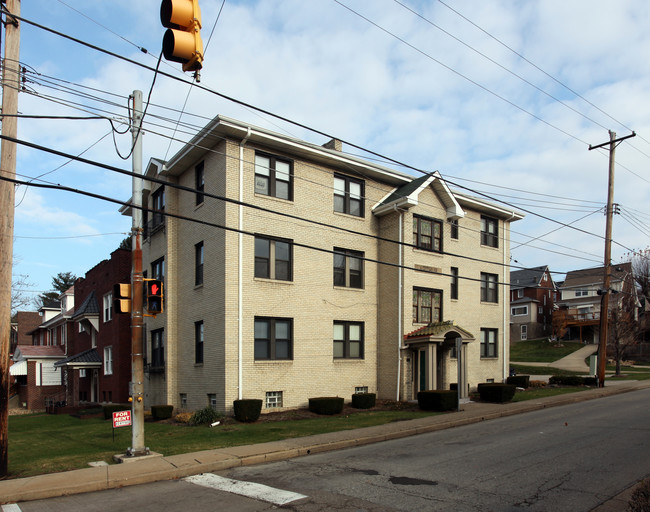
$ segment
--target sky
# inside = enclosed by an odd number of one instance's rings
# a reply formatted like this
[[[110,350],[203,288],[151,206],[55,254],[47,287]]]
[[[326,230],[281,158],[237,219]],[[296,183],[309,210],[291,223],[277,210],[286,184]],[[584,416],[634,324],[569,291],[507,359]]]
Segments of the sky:
[[[326,137],[251,108],[258,108],[343,140],[345,152],[376,159],[356,148],[361,147],[407,165],[378,162],[414,176],[421,175],[410,168],[440,172],[453,189],[498,201],[526,215],[512,226],[511,261],[514,269],[548,265],[558,281],[566,271],[603,265],[609,151],[589,148],[609,141],[611,130],[619,137],[637,134],[616,146],[614,199],[620,213],[614,216],[612,262],[628,260],[629,252],[650,246],[650,2],[635,0],[489,1],[445,0],[200,0],[205,58],[198,88],[191,87],[192,75],[181,71],[179,64],[162,60],[159,69],[188,83],[155,74],[164,32],[159,16],[160,0],[21,0],[21,64],[26,69],[23,92],[19,96],[19,112],[18,139],[131,171],[131,136],[127,129],[129,95],[139,89],[149,101],[143,139],[143,161],[170,158],[217,113],[321,145]],[[63,271],[82,276],[116,249],[130,231],[131,219],[120,215],[116,204],[63,191],[23,186],[16,188],[13,278],[25,277],[24,293],[35,294],[50,290],[52,277]],[[69,186],[125,201],[132,195],[130,177],[22,145],[17,148],[17,179]],[[63,37],[67,35],[146,66],[140,66]],[[49,115],[92,119],[46,119]],[[52,29],[56,35],[27,21]]]

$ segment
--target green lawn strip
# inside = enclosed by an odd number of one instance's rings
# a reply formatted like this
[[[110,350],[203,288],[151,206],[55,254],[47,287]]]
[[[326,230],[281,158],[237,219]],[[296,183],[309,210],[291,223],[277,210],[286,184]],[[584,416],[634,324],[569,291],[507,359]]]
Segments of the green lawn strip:
[[[550,396],[555,396],[578,392],[590,389],[586,387],[571,387],[557,388],[554,387],[550,388],[530,388],[524,391],[520,391],[516,392],[512,400],[514,402],[518,402],[542,398]]]
[[[585,346],[579,342],[571,342],[563,341],[557,346],[545,339],[539,340],[530,340],[518,342],[514,342],[510,344],[510,358],[511,362],[552,362],[562,358]]]
[[[115,429],[115,442],[111,420],[87,419],[82,420],[65,415],[29,415],[9,417],[9,471],[11,479],[87,467],[88,463],[94,461],[105,461],[111,463],[113,454],[123,453],[131,444],[131,429],[127,427]],[[214,428],[203,426],[194,427],[145,422],[145,444],[153,451],[169,455],[234,446],[260,443],[336,431],[352,429],[429,416],[436,413],[420,411],[365,411],[348,415],[324,416],[319,418],[271,422],[259,422],[250,424],[229,422]]]

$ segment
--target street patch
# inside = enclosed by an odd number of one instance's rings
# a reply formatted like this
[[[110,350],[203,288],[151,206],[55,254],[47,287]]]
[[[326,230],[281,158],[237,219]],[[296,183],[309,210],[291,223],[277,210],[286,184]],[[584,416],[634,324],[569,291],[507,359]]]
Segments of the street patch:
[[[184,477],[184,481],[205,487],[240,495],[267,502],[277,505],[283,505],[301,499],[308,497],[301,494],[283,490],[251,482],[240,481],[218,476],[210,473]]]

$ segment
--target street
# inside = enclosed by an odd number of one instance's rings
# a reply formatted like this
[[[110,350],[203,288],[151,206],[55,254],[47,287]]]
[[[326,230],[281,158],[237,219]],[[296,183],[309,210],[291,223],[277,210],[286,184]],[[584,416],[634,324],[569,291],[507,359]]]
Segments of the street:
[[[372,445],[263,465],[233,469],[218,475],[235,481],[254,482],[299,495],[285,494],[286,502],[267,502],[262,499],[273,494],[267,489],[255,497],[247,497],[186,481],[173,481],[41,501],[20,503],[18,508],[25,512],[52,511],[102,511],[110,509],[144,512],[163,508],[167,511],[208,510],[262,511],[283,508],[300,512],[325,510],[410,511],[512,511],[524,509],[534,511],[589,511],[650,474],[650,389],[614,396]],[[231,481],[209,477],[218,482]]]

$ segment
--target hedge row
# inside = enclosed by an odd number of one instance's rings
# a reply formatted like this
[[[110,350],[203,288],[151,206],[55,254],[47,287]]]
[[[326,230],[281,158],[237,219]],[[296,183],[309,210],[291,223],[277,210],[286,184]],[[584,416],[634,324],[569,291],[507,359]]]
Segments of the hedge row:
[[[514,396],[516,390],[516,386],[511,384],[495,383],[480,383],[478,386],[478,392],[482,401],[497,403],[504,403],[510,401]]]
[[[419,391],[417,395],[418,403],[419,408],[423,410],[444,411],[454,410],[458,408],[458,395],[457,391],[449,390],[428,390],[424,391]]]
[[[549,384],[552,385],[577,386],[597,386],[597,378],[593,376],[587,377],[571,375],[569,376],[552,376],[549,380]]]

